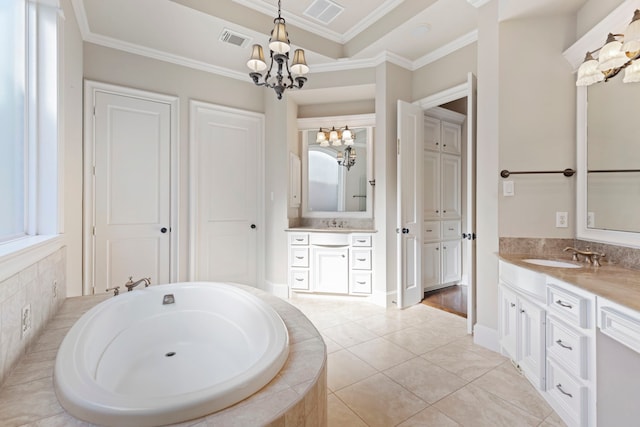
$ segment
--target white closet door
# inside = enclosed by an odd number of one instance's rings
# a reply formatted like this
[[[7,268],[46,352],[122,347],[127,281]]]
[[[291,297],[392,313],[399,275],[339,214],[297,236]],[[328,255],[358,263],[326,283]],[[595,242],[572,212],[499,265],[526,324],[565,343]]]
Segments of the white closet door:
[[[259,153],[262,145],[263,125],[262,115],[201,103],[192,102],[191,108],[192,120],[191,157],[193,226],[192,235],[193,264],[192,279],[199,280],[233,282],[257,286],[258,238],[258,206],[260,179]]]
[[[97,91],[95,95],[94,138],[94,195],[95,292],[103,292],[108,287],[124,284],[131,275],[135,279],[150,276],[152,283],[168,283],[170,279],[171,214],[170,195],[171,191],[170,174],[171,108],[168,104],[129,96]]]

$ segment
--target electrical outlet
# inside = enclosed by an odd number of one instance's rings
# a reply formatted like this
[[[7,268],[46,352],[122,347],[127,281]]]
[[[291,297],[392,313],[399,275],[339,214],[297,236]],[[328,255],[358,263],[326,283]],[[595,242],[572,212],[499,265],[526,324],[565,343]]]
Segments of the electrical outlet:
[[[53,282],[52,291],[53,299],[56,299],[58,294],[58,291],[57,280],[54,280]]]
[[[30,304],[28,304],[22,308],[21,323],[21,336],[23,337],[28,333],[31,328],[31,319],[32,317],[31,308]]]
[[[567,228],[568,226],[568,213],[566,212],[556,212],[556,228]]]

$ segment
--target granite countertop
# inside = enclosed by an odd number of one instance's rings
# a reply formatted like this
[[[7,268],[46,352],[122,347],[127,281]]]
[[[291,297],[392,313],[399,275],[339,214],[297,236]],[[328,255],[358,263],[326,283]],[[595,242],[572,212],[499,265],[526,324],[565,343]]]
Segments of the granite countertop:
[[[581,261],[582,268],[569,268],[549,267],[531,264],[522,261],[527,258],[552,259],[570,262],[570,257],[552,256],[543,256],[520,254],[499,254],[500,259],[515,265],[529,270],[544,274],[570,284],[599,296],[640,312],[640,270],[626,268],[604,261],[600,267],[595,267]]]
[[[310,232],[333,233],[377,233],[377,230],[373,229],[357,228],[331,227],[294,227],[292,228],[288,228],[284,231],[289,232]]]

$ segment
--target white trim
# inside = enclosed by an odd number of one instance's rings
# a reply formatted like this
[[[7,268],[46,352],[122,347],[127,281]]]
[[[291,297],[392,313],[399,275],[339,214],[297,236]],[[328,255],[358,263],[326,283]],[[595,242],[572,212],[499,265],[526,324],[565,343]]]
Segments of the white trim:
[[[473,43],[477,42],[478,38],[478,30],[474,30],[445,45],[444,45],[422,57],[414,61],[410,70],[414,71],[438,60],[452,53]]]
[[[498,353],[500,353],[499,335],[497,330],[488,327],[480,324],[476,323],[473,329],[474,332],[473,337],[474,344],[476,344]]]
[[[256,282],[259,287],[265,280],[265,192],[265,114],[189,99],[189,212],[189,241],[188,276],[189,280],[194,280],[196,269],[196,252],[198,209],[197,200],[198,188],[197,184],[198,172],[198,148],[195,139],[198,109],[212,110],[221,113],[238,115],[259,121],[259,135],[257,159],[258,167],[257,174],[257,191],[258,197],[256,217],[257,227],[257,251]]]
[[[601,21],[597,24],[563,53],[565,58],[573,68],[574,72],[578,69],[584,60],[586,52],[591,51],[599,47],[603,46],[608,33],[623,33],[625,29],[631,21],[635,10],[640,8],[640,0],[626,0]],[[597,54],[593,56],[597,57]]]
[[[439,107],[435,107],[429,109],[424,112],[431,117],[461,125],[464,121],[466,119],[466,115],[450,110],[443,108]]]
[[[83,171],[84,176],[83,205],[83,295],[92,295],[95,281],[94,274],[94,256],[95,250],[92,229],[95,223],[94,208],[95,199],[93,174],[95,137],[94,130],[94,117],[93,113],[95,96],[97,92],[101,92],[137,98],[167,104],[170,108],[170,139],[171,165],[170,178],[171,182],[170,211],[171,218],[170,281],[174,282],[178,280],[179,274],[179,223],[180,190],[179,181],[179,113],[179,97],[151,92],[94,81],[86,80],[84,91],[84,148]]]
[[[477,8],[479,8],[490,2],[492,0],[467,0],[468,3],[473,6]]]
[[[460,99],[469,95],[469,81],[461,84],[416,101],[413,104],[420,106],[423,110],[427,110],[455,100]]]
[[[0,282],[1,282],[39,261],[64,246],[64,240],[63,235],[56,235],[52,236],[46,235],[40,235],[21,238],[7,243],[0,244]]]
[[[265,285],[261,287],[263,290],[275,296],[285,300],[289,300],[289,289],[287,284],[275,283],[266,280],[262,283]]]
[[[328,127],[340,125],[347,125],[353,128],[360,127],[370,127],[375,126],[375,114],[361,114],[359,115],[337,116],[332,116],[312,118],[301,118],[297,119],[297,126],[299,131],[306,130],[316,129],[319,127]]]

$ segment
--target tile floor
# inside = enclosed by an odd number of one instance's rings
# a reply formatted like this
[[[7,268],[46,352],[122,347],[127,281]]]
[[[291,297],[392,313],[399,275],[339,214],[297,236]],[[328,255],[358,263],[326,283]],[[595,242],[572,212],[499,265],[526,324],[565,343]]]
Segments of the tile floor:
[[[311,295],[296,295],[289,301],[304,312],[320,331],[326,341],[328,356],[328,407],[329,427],[450,426],[534,426],[549,427],[565,425],[525,378],[521,376],[508,359],[474,344],[471,336],[466,334],[466,319],[422,304],[403,310],[385,309],[360,300]]]

